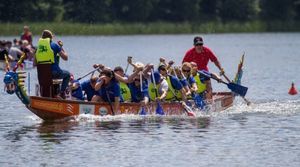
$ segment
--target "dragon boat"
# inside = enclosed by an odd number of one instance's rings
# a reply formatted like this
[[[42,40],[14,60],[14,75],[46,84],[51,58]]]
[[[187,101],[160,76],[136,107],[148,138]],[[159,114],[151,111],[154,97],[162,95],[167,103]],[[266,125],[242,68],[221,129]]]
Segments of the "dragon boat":
[[[28,94],[25,88],[26,72],[22,71],[17,71],[18,65],[12,70],[6,69],[6,73],[4,77],[4,81],[6,88],[7,94],[16,94],[19,99],[25,106],[29,110],[40,118],[46,121],[52,121],[60,119],[65,119],[71,117],[77,116],[81,114],[90,114],[102,116],[108,115],[131,114],[140,114],[142,109],[148,115],[156,114],[157,109],[160,107],[164,114],[165,115],[186,115],[186,110],[185,105],[179,102],[151,102],[145,108],[141,108],[140,104],[136,103],[120,103],[119,111],[113,111],[112,104],[108,103],[91,102],[74,100],[70,100],[60,99],[54,98],[42,97],[36,95],[32,96]],[[213,93],[213,102],[210,103],[209,108],[210,111],[222,111],[232,106],[236,95],[235,91],[233,92],[217,92]],[[243,62],[243,59],[241,59],[238,72],[236,76],[236,80],[240,82],[242,71],[241,66]],[[194,103],[191,105],[195,107]],[[230,85],[227,86],[230,88]]]

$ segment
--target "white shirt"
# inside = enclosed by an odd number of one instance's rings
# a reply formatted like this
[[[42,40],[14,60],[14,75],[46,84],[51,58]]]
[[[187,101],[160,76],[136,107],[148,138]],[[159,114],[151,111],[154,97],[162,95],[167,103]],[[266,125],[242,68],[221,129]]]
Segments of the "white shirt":
[[[15,47],[11,47],[9,50],[9,55],[10,55],[16,60],[20,59],[18,58],[18,54],[20,57],[22,55],[22,51],[19,49]]]
[[[158,90],[160,95],[161,95],[163,91],[168,91],[168,84],[166,80],[164,78],[163,81],[160,83],[159,88]]]

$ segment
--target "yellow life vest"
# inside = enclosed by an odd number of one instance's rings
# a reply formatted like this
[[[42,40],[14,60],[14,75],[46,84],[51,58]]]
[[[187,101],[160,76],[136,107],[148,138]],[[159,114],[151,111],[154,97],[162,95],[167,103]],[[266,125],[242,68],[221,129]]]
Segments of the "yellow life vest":
[[[123,82],[120,82],[120,86],[121,94],[123,98],[124,101],[131,101],[131,93],[129,88],[127,84]]]
[[[153,82],[149,82],[148,87],[148,91],[149,97],[152,101],[156,101],[155,100],[156,97],[159,96],[158,90],[157,91],[157,96],[156,95],[155,90],[156,92],[154,85],[154,83]],[[158,89],[159,86],[161,85],[159,84],[155,87]]]
[[[54,64],[55,60],[54,62],[54,53],[52,49],[51,50],[50,42],[50,38],[44,38],[46,39],[40,38],[39,40],[37,49],[36,54],[36,60],[38,64]]]
[[[168,89],[167,94],[165,100],[168,101],[175,100],[175,98],[174,93],[178,99],[181,99],[181,92],[177,90],[174,89],[171,83],[169,75],[166,79],[168,85]],[[157,96],[160,96],[158,92],[158,95],[156,96],[154,84],[151,81],[148,86],[148,91],[150,99],[154,101]],[[160,85],[159,83],[156,87],[157,87],[158,90],[160,86]]]
[[[169,87],[166,98],[167,101],[177,100],[181,100],[182,99],[182,95],[180,91],[181,90],[178,90],[174,89],[171,83],[170,76],[167,76],[166,81],[167,79],[168,87]]]
[[[201,93],[205,91],[206,89],[206,84],[201,82],[199,73],[197,73],[196,76],[194,76],[195,81],[198,88],[198,89],[197,93]]]

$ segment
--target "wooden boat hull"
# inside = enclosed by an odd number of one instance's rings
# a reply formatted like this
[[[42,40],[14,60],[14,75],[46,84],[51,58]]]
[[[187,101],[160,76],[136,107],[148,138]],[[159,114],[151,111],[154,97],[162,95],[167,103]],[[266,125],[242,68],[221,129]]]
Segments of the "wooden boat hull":
[[[67,117],[76,116],[80,114],[88,114],[105,116],[106,115],[112,115],[111,106],[107,103],[100,103],[80,101],[70,100],[65,100],[49,98],[34,96],[30,96],[30,104],[26,107],[43,120],[50,121],[67,118]],[[210,106],[212,111],[222,111],[233,105],[234,95],[230,92],[222,92],[220,93],[214,93],[214,102]],[[181,115],[185,113],[182,105],[178,102],[162,102],[161,105],[166,115]],[[139,114],[141,108],[138,103],[120,103],[120,111],[114,113],[117,115],[120,114]],[[154,101],[145,108],[148,115],[155,114],[157,104]]]

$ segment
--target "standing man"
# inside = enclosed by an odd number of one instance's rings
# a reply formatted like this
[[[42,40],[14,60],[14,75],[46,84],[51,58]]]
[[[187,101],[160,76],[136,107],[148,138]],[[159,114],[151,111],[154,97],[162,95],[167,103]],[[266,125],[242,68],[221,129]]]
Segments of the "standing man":
[[[202,45],[204,44],[203,39],[203,38],[199,36],[196,36],[194,39],[194,47],[188,50],[185,55],[183,59],[182,63],[187,62],[194,62],[197,66],[197,70],[204,70],[209,71],[207,66],[209,61],[212,61],[217,66],[220,71],[220,75],[224,75],[226,73],[225,72],[220,63],[218,59],[215,55],[208,47]],[[212,94],[211,83],[209,79],[206,83],[207,89],[207,93],[206,95],[207,99],[211,99],[212,98]]]
[[[183,59],[182,63],[187,62],[194,62],[197,64],[198,70],[204,70],[209,71],[207,66],[210,59],[218,68],[221,72],[219,73],[223,74],[225,73],[223,68],[222,68],[220,63],[218,59],[215,55],[208,47],[202,45],[204,44],[203,41],[202,37],[196,36],[194,39],[194,47],[188,50],[185,55]]]
[[[60,57],[64,60],[68,61],[68,56],[67,54],[62,47],[62,42],[58,40],[58,44],[52,41],[53,37],[52,32],[48,30],[44,30],[42,34],[42,38],[39,39],[38,46],[35,57],[35,62],[37,65],[38,80],[39,80],[41,95],[45,97],[50,97],[55,96],[50,92],[54,92],[51,90],[52,86],[52,78],[59,79],[63,79],[62,86],[61,84],[60,94],[59,94],[61,98],[65,99],[65,91],[68,85],[70,78],[70,74],[68,71],[60,69],[59,65],[59,61]]]

